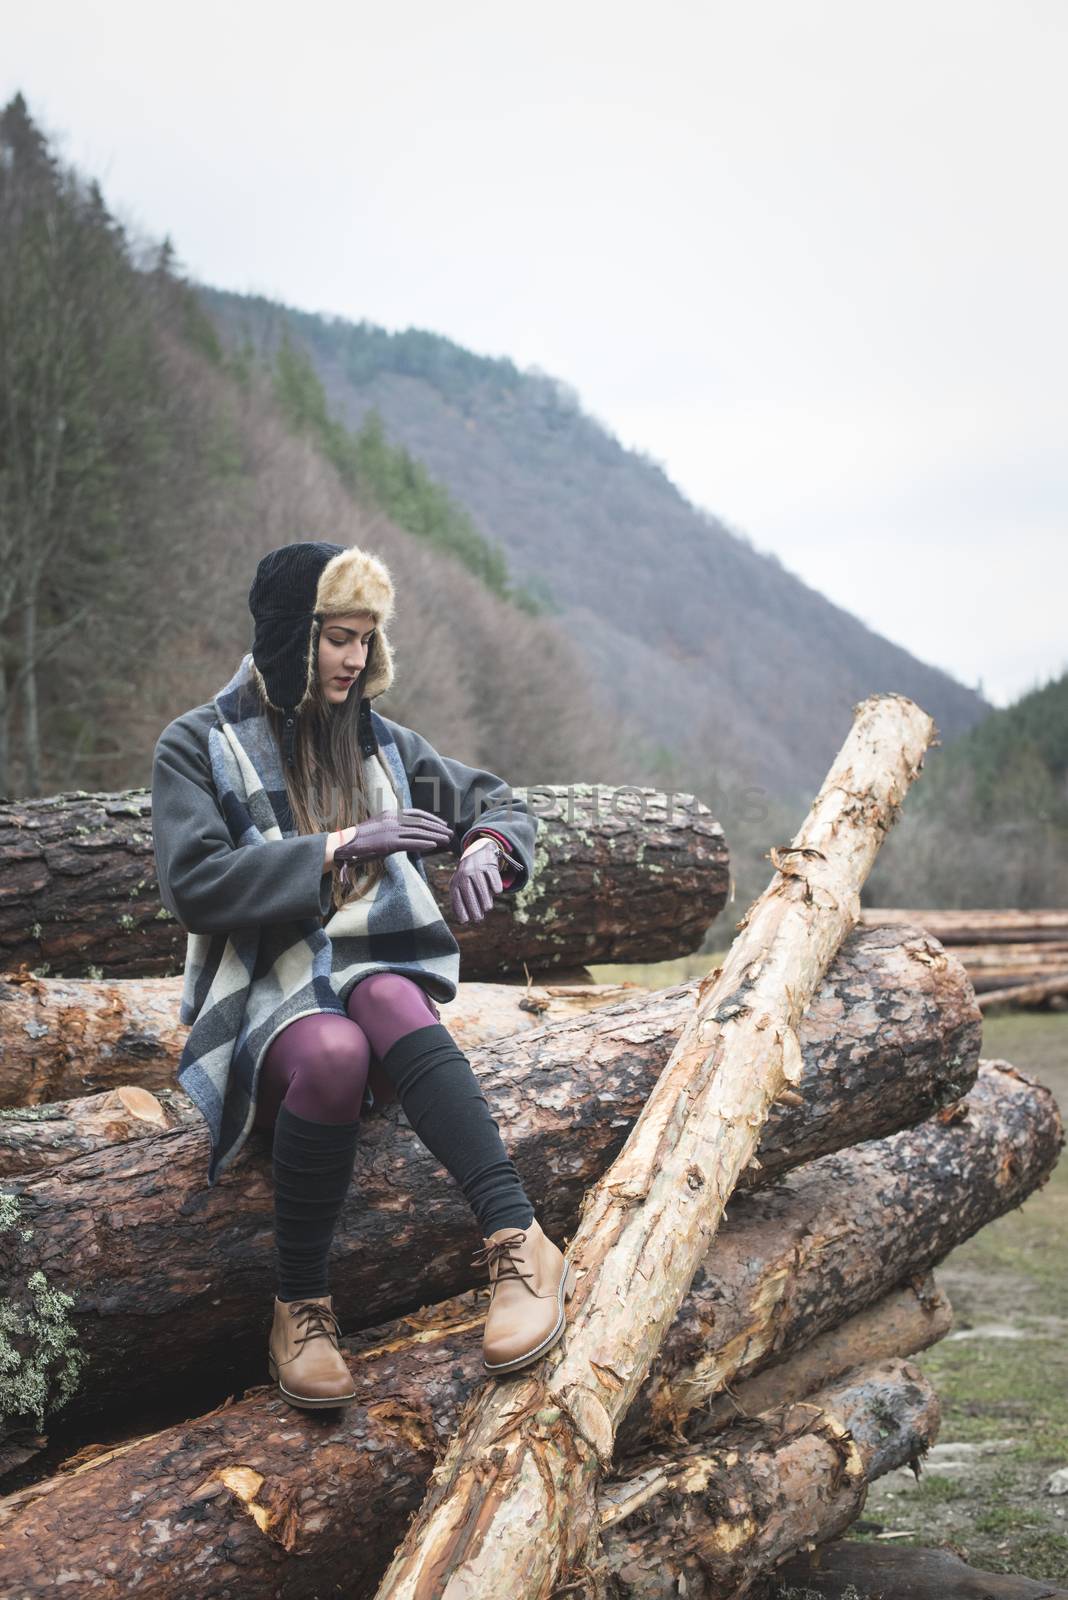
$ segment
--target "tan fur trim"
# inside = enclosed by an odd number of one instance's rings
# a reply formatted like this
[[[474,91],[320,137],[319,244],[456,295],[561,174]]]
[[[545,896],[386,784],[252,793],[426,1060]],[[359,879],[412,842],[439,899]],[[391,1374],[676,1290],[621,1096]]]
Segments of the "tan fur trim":
[[[374,554],[353,546],[332,557],[323,569],[318,580],[314,609],[327,617],[365,611],[374,616],[376,625],[375,662],[363,686],[364,697],[373,698],[390,687],[394,674],[392,651],[384,625],[391,618],[394,608],[394,586],[387,565]],[[316,666],[309,652],[308,679],[309,686]]]
[[[375,617],[374,661],[363,686],[363,697],[374,698],[390,688],[394,677],[393,654],[384,623],[393,614],[394,592],[390,572],[379,558],[356,547],[352,547],[331,558],[322,571],[318,580],[314,609],[325,617],[367,611]],[[312,701],[317,664],[320,629],[313,619],[309,634],[306,658],[305,689],[296,709],[298,713]],[[253,660],[251,670],[263,701],[277,711],[285,710],[270,701],[263,676]]]
[[[305,687],[301,699],[296,708],[297,713],[304,709],[313,700],[313,687],[317,670],[318,643],[320,630],[313,617],[309,631],[306,655]]]
[[[375,660],[366,676],[362,692],[365,698],[373,698],[381,694],[392,685],[394,674],[394,668],[391,648],[385,629],[378,623],[373,648],[375,655]]]
[[[330,558],[320,574],[317,587],[314,609],[326,615],[338,615],[366,610],[374,616],[377,623],[389,622],[394,606],[394,589],[389,571],[379,557],[354,546]]]

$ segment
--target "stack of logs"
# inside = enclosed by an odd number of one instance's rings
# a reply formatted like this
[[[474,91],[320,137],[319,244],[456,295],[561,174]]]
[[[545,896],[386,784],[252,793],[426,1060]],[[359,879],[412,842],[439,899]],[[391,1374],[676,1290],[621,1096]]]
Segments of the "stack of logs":
[[[1040,1005],[1068,995],[1068,910],[1009,910],[995,909],[918,911],[865,909],[861,914],[862,926],[890,922],[901,925],[921,925],[942,944],[951,948],[968,973],[983,1011],[997,1005]]]
[[[269,1142],[254,1136],[213,1190],[206,1187],[207,1133],[172,1079],[185,1032],[176,1021],[179,986],[149,937],[142,971],[98,912],[147,823],[143,798],[77,796],[1,808],[0,841],[23,866],[19,894],[38,879],[49,909],[19,930],[8,902],[4,937],[22,956],[0,983],[0,1254],[9,1302],[0,1329],[23,1363],[0,1373],[2,1416],[0,1530],[5,1593],[41,1596],[61,1577],[74,1594],[373,1596],[456,1429],[483,1386],[480,1339],[488,1295],[469,1259],[483,1243],[458,1191],[391,1103],[364,1120],[353,1183],[331,1251],[332,1286],[358,1399],[338,1412],[297,1412],[264,1379],[274,1283]],[[891,919],[855,925],[837,947],[799,1024],[800,1080],[773,1105],[723,1220],[616,1435],[612,1469],[596,1491],[602,1566],[590,1594],[728,1596],[797,1551],[833,1538],[858,1516],[873,1477],[921,1458],[938,1431],[938,1400],[912,1356],[948,1332],[952,1313],[930,1270],[956,1246],[1046,1182],[1064,1139],[1052,1096],[1005,1060],[980,1060],[981,1014],[966,970],[925,927]],[[724,837],[703,806],[646,793],[641,821],[542,818],[540,884],[459,932],[466,981],[443,1017],[470,1057],[545,1230],[563,1244],[574,1234],[588,1192],[613,1165],[703,996],[708,978],[653,991],[552,980],[584,963],[689,954],[724,903],[728,878]],[[75,1392],[55,1407],[59,1341],[12,1333],[39,1271],[72,1301],[54,1317],[82,1359]],[[87,847],[73,870],[63,804],[100,836],[96,885]],[[151,879],[139,884],[135,933],[158,919]],[[49,1434],[11,1404],[38,1386]]]

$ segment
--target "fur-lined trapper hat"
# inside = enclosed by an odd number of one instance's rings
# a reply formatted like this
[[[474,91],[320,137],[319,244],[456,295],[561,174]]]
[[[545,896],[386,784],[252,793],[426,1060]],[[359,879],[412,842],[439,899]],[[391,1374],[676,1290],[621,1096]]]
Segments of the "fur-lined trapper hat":
[[[318,639],[326,617],[366,611],[375,618],[376,631],[366,665],[355,690],[360,695],[359,724],[360,748],[365,755],[373,754],[377,746],[370,719],[370,700],[388,689],[393,679],[392,655],[384,625],[393,616],[394,592],[391,575],[381,559],[355,546],[347,548],[323,541],[293,543],[270,552],[260,560],[249,594],[249,605],[255,624],[252,674],[266,703],[284,715],[284,757],[292,767],[297,714],[311,701],[317,671]]]

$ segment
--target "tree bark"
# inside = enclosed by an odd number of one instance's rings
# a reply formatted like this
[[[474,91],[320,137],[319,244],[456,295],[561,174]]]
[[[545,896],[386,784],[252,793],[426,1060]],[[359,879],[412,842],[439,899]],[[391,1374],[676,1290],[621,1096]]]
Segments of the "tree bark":
[[[323,1594],[343,1577],[353,1597],[371,1593],[469,1395],[481,1384],[480,1337],[484,1295],[473,1291],[408,1318],[348,1337],[342,1342],[357,1386],[357,1401],[346,1410],[316,1415],[296,1412],[279,1399],[275,1384],[262,1385],[215,1411],[148,1436],[88,1446],[63,1460],[61,1470],[0,1500],[0,1542],[9,1589],[26,1599],[51,1592],[57,1570],[73,1572],[88,1593],[112,1581],[116,1591],[184,1600],[195,1574],[197,1593],[254,1592],[278,1579],[287,1553],[302,1559],[286,1565],[284,1591],[289,1600]],[[942,1335],[942,1306],[930,1283],[918,1278],[919,1288],[894,1291],[837,1332],[838,1350],[864,1350],[870,1341],[863,1329],[885,1311],[903,1340],[893,1354],[905,1356]],[[781,1401],[801,1399],[814,1388],[811,1347],[779,1363],[774,1381]],[[753,1272],[742,1239],[731,1256],[738,1271]],[[145,1528],[157,1530],[153,1561],[146,1563]],[[641,1449],[671,1449],[670,1441],[642,1436]],[[621,1463],[621,1474],[632,1478],[641,1457]]]
[[[1021,986],[1042,981],[1068,978],[1068,947],[1052,942],[1045,945],[1016,946],[1004,944],[982,947],[958,945],[954,949],[978,993],[983,994],[1000,989]]]
[[[576,784],[538,786],[537,871],[517,896],[501,896],[481,923],[454,926],[465,979],[490,979],[509,972],[550,971],[598,962],[661,961],[693,953],[725,903],[729,887],[728,854],[721,826],[696,798],[648,789],[619,791]],[[23,963],[53,976],[144,977],[183,969],[185,933],[160,903],[155,876],[149,791],[134,790],[110,794],[73,793],[0,805],[0,969],[15,970]],[[429,883],[444,914],[448,914],[448,888],[456,860],[433,857],[425,861]]]
[[[801,1398],[830,1383],[850,1369],[921,1351],[946,1336],[952,1327],[953,1313],[948,1299],[929,1273],[916,1274],[913,1283],[894,1291],[816,1337],[799,1350],[787,1350],[784,1358],[744,1381],[729,1386],[702,1407],[699,1426],[690,1430],[702,1437],[794,1399]]]
[[[815,1553],[795,1556],[779,1570],[778,1579],[815,1600],[855,1600],[856,1596],[906,1597],[910,1600],[1068,1600],[1068,1590],[1051,1582],[1009,1574],[985,1572],[971,1567],[950,1551],[880,1546],[861,1542],[826,1545]]]
[[[654,1459],[624,1482],[603,1484],[597,1500],[603,1553],[589,1587],[579,1584],[574,1597],[608,1595],[614,1600],[730,1600],[761,1574],[810,1541],[835,1537],[848,1527],[862,1511],[869,1482],[893,1469],[917,1461],[937,1437],[940,1415],[936,1393],[917,1366],[898,1358],[863,1367],[805,1400],[760,1413],[746,1429],[732,1428],[709,1445],[691,1445],[667,1461]]]
[[[157,978],[104,980],[36,978],[24,970],[21,976],[0,977],[0,1106],[27,1106],[69,1099],[134,1083],[153,1091],[171,1088],[188,1029],[178,1021],[181,978]],[[536,984],[520,981],[484,983],[464,981],[454,1002],[441,1008],[443,1020],[464,1049],[568,1016],[577,1016],[623,1000],[639,998],[646,991],[635,984]]]
[[[203,1180],[209,1140],[202,1126],[155,1131],[149,1108],[109,1097],[0,1114],[0,1150],[9,1174],[3,1187],[20,1200],[21,1221],[34,1235],[0,1234],[0,1258],[8,1278],[22,1284],[41,1266],[53,1287],[77,1297],[70,1319],[91,1362],[83,1392],[68,1403],[65,1418],[122,1404],[163,1377],[202,1383],[205,1367],[220,1386],[257,1357],[254,1321],[274,1292],[273,1203],[269,1137],[257,1136],[213,1190]],[[766,1182],[812,1156],[919,1121],[958,1096],[974,1078],[980,1030],[971,992],[955,964],[929,945],[876,929],[847,939],[801,1026],[802,1103],[775,1106],[747,1184]],[[694,985],[685,985],[489,1044],[470,1054],[506,1143],[547,1231],[556,1238],[573,1230],[584,1192],[608,1166],[637,1118],[696,1003]],[[338,1221],[330,1274],[339,1316],[374,1321],[453,1294],[475,1281],[470,1259],[482,1240],[459,1189],[426,1151],[395,1105],[363,1122],[350,1195]],[[184,1104],[184,1097],[159,1095],[162,1116]]]
[[[1023,1005],[1040,1004],[1059,995],[1068,994],[1068,974],[1058,978],[1018,985],[1011,988],[988,991],[978,997],[979,1006],[984,1013],[996,1005]]]
[[[114,1578],[116,1591],[183,1599],[194,1585],[205,1596],[248,1592],[283,1581],[287,1600],[321,1595],[343,1580],[354,1597],[368,1594],[384,1569],[469,1398],[485,1385],[480,1344],[486,1293],[476,1291],[344,1339],[358,1399],[342,1412],[299,1413],[268,1382],[206,1416],[115,1446],[92,1445],[64,1463],[62,1472],[0,1501],[0,1538],[8,1581],[18,1595],[51,1594],[56,1570],[73,1571],[88,1593]],[[823,1334],[836,1327],[841,1348],[861,1348],[843,1324],[908,1281],[933,1322],[942,1314],[921,1273],[985,1224],[1019,1203],[1049,1175],[1063,1134],[1053,1096],[1003,1064],[986,1063],[960,1117],[927,1121],[922,1127],[808,1165],[781,1187],[738,1197],[681,1309],[677,1340],[668,1336],[655,1380],[658,1403],[641,1407],[621,1441],[632,1449],[618,1469],[631,1477],[633,1457],[705,1438],[717,1416],[707,1400],[800,1351],[796,1390],[784,1365],[773,1379],[791,1399],[805,1392]],[[152,1560],[147,1561],[145,1529],[153,1529]],[[264,1369],[268,1317],[259,1336]]]
[[[0,1113],[0,1182],[58,1170],[82,1156],[106,1153],[134,1140],[150,1138],[163,1132],[186,1130],[196,1135],[201,1125],[200,1113],[181,1090],[158,1090],[156,1094],[137,1085],[124,1084],[114,1089],[70,1101],[8,1109]]]
[[[1016,943],[1024,941],[1068,940],[1068,909],[913,909],[864,907],[858,919],[860,926],[879,924],[921,926],[934,938],[945,945],[997,942]]]
[[[867,1138],[904,1126],[964,1092],[974,1078],[981,1036],[981,1016],[962,967],[922,933],[872,928],[845,940],[800,1026],[806,1114],[801,1120],[782,1105],[774,1108],[763,1138],[761,1160],[794,1164],[829,1148],[823,1127],[836,1121],[845,1103]],[[466,983],[442,1016],[460,1046],[470,1053],[500,1039],[495,1058],[501,1082],[517,1086],[529,1073],[540,1090],[532,1116],[571,1110],[583,1119],[636,1117],[696,1004],[700,979],[654,993],[636,989],[599,1004],[600,986],[574,986],[560,998],[553,987]],[[164,1125],[200,1130],[202,1121],[185,1094],[160,1086],[172,1082],[181,1042],[169,1033],[159,992],[168,979],[103,983],[31,979],[0,988],[0,1072],[16,1085],[41,1087],[84,1076],[155,1090],[163,1109]],[[137,1116],[117,1121],[113,1101],[101,1119],[98,1094],[45,1103],[19,1101],[0,1115],[0,1177],[28,1173],[151,1131]],[[141,1052],[152,1067],[127,1077],[113,1070],[113,1063]],[[598,1090],[592,1103],[576,1103],[576,1092],[592,1085]],[[567,1118],[553,1124],[562,1143],[570,1138]],[[159,1028],[156,1059],[152,1060],[153,1028]],[[143,1009],[131,998],[144,991],[148,997]],[[171,1059],[165,1075],[160,1057]]]
[[[182,1600],[193,1591],[206,1597],[280,1591],[290,1600],[342,1590],[354,1600],[370,1595],[427,1480],[436,1454],[467,1397],[480,1381],[478,1339],[468,1306],[455,1301],[439,1312],[437,1327],[373,1329],[384,1338],[364,1350],[347,1351],[359,1393],[352,1407],[318,1415],[293,1412],[268,1385],[193,1421],[115,1446],[92,1445],[64,1462],[62,1471],[0,1499],[0,1532],[7,1592],[27,1600],[53,1593],[57,1571],[70,1573],[79,1593],[136,1593],[145,1600]],[[619,1509],[620,1494],[651,1462],[644,1459],[625,1463],[626,1479],[606,1486],[608,1512]],[[767,1438],[758,1423],[740,1434],[748,1448]]]
[[[731,1219],[718,1236],[616,1438],[620,1452],[634,1451],[641,1436],[685,1430],[687,1438],[698,1438],[718,1413],[707,1403],[725,1387],[774,1361],[777,1350],[813,1339],[877,1297],[863,1285],[901,1283],[917,1271],[935,1266],[963,1239],[1018,1205],[1050,1176],[1064,1143],[1063,1123],[1053,1093],[1004,1061],[986,1060],[969,1095],[916,1128],[826,1156],[792,1173],[786,1183],[731,1201]],[[737,1218],[760,1269],[745,1285],[730,1267]],[[842,1293],[849,1293],[849,1312],[829,1312]],[[779,1325],[804,1330],[784,1340]],[[709,1317],[721,1335],[708,1339]]]
[[[859,910],[860,889],[935,736],[932,719],[905,696],[872,695],[856,708],[853,726],[793,844],[769,851],[776,877],[745,915],[723,965],[703,981],[697,1006],[620,1156],[589,1195],[568,1257],[582,1267],[565,1341],[518,1382],[503,1385],[471,1407],[378,1593],[382,1600],[419,1600],[434,1583],[453,1598],[507,1591],[518,1600],[543,1598],[593,1553],[597,1485],[612,1458],[617,1428],[648,1372],[714,1234],[741,1173],[751,1159],[771,1104],[802,1075],[797,1026]],[[542,1429],[534,1419],[548,1408],[557,1414],[553,1427]]]

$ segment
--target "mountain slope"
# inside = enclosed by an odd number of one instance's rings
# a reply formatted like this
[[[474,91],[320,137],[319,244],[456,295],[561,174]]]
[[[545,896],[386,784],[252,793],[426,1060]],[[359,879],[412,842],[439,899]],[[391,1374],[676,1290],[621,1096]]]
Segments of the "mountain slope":
[[[448,340],[416,331],[393,335],[374,327],[291,310],[266,300],[201,289],[202,300],[227,340],[249,339],[260,350],[275,349],[287,325],[310,351],[335,414],[355,428],[375,408],[390,440],[404,445],[466,507],[483,536],[502,545],[517,581],[550,598],[592,677],[621,713],[634,716],[652,750],[712,749],[727,769],[780,795],[812,793],[849,728],[854,703],[876,690],[904,692],[931,713],[945,742],[967,730],[991,709],[980,696],[877,634],[713,518],[690,505],[656,464],[624,447],[584,412],[568,388],[542,375],[520,372],[511,362],[475,356]]]

